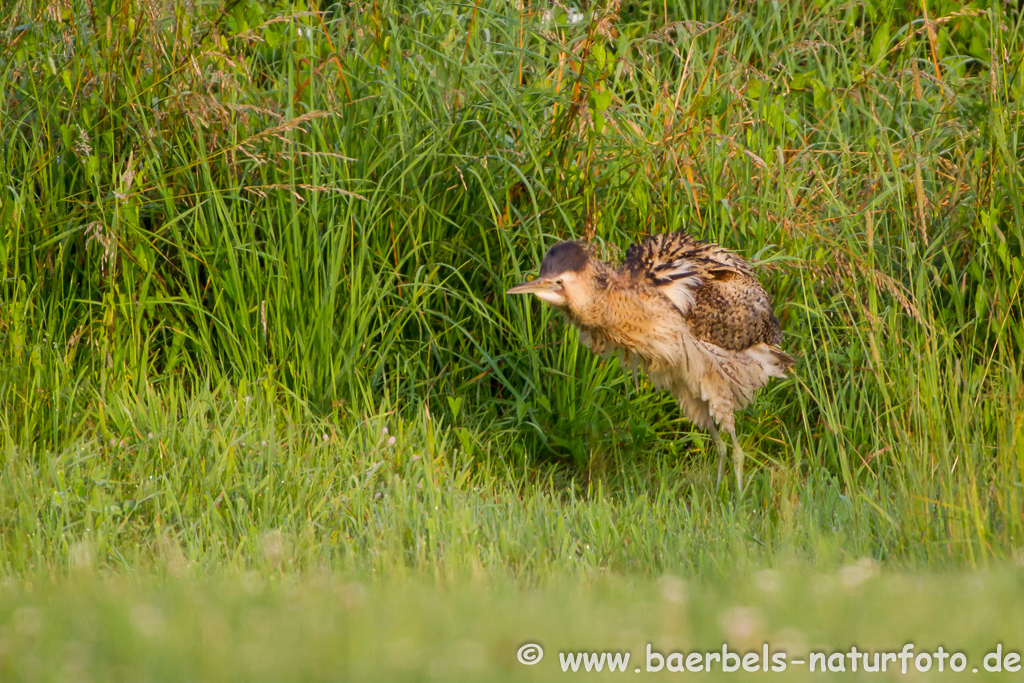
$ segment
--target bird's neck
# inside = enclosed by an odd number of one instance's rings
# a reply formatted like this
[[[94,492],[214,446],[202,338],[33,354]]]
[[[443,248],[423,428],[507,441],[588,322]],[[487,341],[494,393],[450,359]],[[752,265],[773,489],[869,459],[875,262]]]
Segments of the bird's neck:
[[[622,274],[603,263],[596,263],[587,270],[588,281],[587,294],[581,301],[573,301],[570,305],[570,313],[576,324],[589,329],[603,330],[613,333],[618,329],[631,327],[636,316],[643,310],[643,306],[632,289],[621,282]]]

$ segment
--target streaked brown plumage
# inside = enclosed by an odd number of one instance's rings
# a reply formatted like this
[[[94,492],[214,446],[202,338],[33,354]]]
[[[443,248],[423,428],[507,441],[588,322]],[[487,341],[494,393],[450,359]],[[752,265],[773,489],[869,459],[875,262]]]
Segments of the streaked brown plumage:
[[[580,331],[580,340],[594,352],[605,355],[617,352],[632,369],[643,366],[655,387],[672,392],[687,418],[710,432],[719,452],[718,479],[722,478],[727,447],[717,431],[722,429],[732,436],[738,490],[742,488],[743,454],[735,434],[734,411],[748,405],[771,377],[783,377],[795,361],[777,346],[782,340],[781,326],[772,309],[772,299],[756,278],[749,264],[736,254],[713,244],[699,241],[684,232],[652,235],[630,247],[620,268],[596,259],[583,242],[559,242],[546,253],[537,279],[509,289],[508,294],[533,293],[562,312]]]

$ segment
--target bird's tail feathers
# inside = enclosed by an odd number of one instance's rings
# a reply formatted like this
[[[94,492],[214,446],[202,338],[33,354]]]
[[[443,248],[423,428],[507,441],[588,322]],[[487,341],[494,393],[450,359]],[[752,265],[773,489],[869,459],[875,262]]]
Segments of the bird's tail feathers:
[[[783,371],[789,371],[796,363],[796,359],[781,349],[775,346],[769,346],[769,349],[778,364],[782,367]]]
[[[765,376],[765,382],[770,377],[787,378],[787,371],[795,365],[795,359],[791,356],[777,347],[765,344],[760,344],[747,350],[746,354],[760,366]]]

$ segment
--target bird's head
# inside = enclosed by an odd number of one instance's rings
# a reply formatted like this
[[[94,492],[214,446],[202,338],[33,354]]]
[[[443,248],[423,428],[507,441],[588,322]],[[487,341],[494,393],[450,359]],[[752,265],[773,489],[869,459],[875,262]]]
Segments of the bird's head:
[[[524,294],[533,293],[539,298],[559,308],[570,308],[573,301],[580,301],[588,282],[587,273],[591,258],[585,245],[579,241],[559,242],[549,249],[541,264],[539,276],[533,280],[508,289],[506,294]]]

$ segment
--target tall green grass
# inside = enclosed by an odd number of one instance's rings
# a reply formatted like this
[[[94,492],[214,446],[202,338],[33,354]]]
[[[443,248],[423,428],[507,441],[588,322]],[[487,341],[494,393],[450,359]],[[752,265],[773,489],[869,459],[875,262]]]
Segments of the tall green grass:
[[[276,8],[250,0],[217,4],[130,1],[41,3],[18,0],[0,17],[0,236],[0,561],[7,572],[60,572],[80,546],[111,567],[157,566],[177,553],[193,562],[259,564],[266,539],[281,539],[290,566],[460,576],[485,570],[535,581],[557,571],[700,572],[802,559],[832,563],[863,555],[912,566],[977,565],[1014,555],[1021,543],[1024,463],[1021,296],[1024,195],[1020,168],[1024,49],[1020,14],[1001,3],[677,2],[592,5],[585,12],[485,0],[472,4],[379,2]],[[506,298],[504,288],[529,276],[553,240],[586,235],[612,259],[642,233],[684,228],[758,262],[785,329],[784,347],[799,359],[794,380],[774,383],[738,421],[752,482],[740,505],[713,495],[707,438],[681,422],[672,401],[577,347],[575,335],[537,303]]]

